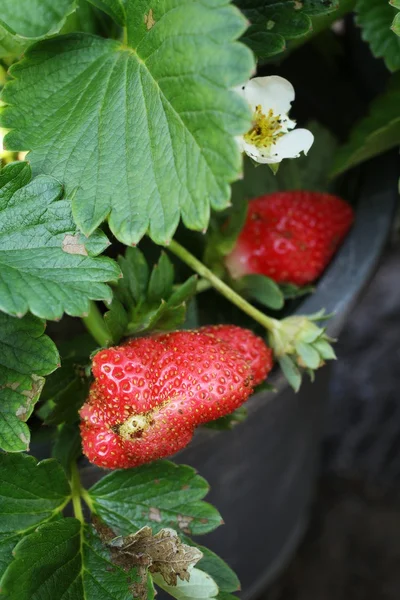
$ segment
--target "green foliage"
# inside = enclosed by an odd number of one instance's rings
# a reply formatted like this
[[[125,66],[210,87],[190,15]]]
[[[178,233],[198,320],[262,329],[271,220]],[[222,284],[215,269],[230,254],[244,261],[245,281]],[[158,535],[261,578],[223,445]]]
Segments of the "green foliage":
[[[347,143],[338,150],[331,174],[335,176],[357,165],[364,161],[400,144],[400,74],[396,73],[391,78],[387,91],[372,102],[368,115],[361,120],[354,128]]]
[[[362,29],[362,38],[370,44],[371,50],[376,58],[383,58],[387,67],[391,71],[397,71],[400,67],[400,40],[392,29],[393,20],[397,17],[395,3],[389,4],[387,0],[357,0],[356,7],[357,19],[357,23]]]
[[[61,362],[61,367],[46,378],[46,382],[40,399],[48,404],[44,420],[47,425],[57,425],[63,423],[71,424],[79,420],[78,411],[87,397],[89,388],[89,379],[85,371],[90,365],[90,355],[96,348],[96,343],[88,336],[74,337],[74,344],[60,344]]]
[[[214,580],[206,573],[194,567],[191,572],[189,581],[183,581],[178,578],[177,586],[173,586],[167,585],[163,579],[159,574],[153,575],[153,579],[157,585],[169,593],[169,595],[178,600],[205,600],[217,598],[218,594],[218,587]]]
[[[0,12],[0,57],[19,56],[31,44],[35,41],[54,34],[60,31],[68,15],[74,11],[76,6],[76,0],[40,0],[2,0]]]
[[[43,376],[49,374],[57,368],[59,361],[59,357],[56,346],[47,336],[43,335],[45,325],[42,321],[31,315],[27,315],[22,319],[17,319],[0,312],[0,448],[10,452],[18,452],[28,449],[30,436],[29,429],[26,423],[39,397],[45,381]]]
[[[218,556],[213,552],[207,548],[198,544],[194,544],[194,542],[185,536],[182,537],[185,543],[194,545],[202,551],[203,557],[195,566],[210,575],[218,586],[220,592],[233,592],[240,589],[240,582],[237,576],[227,564]]]
[[[159,0],[155,2],[128,0],[127,5],[127,47],[116,41],[83,34],[73,34],[44,41],[30,48],[22,61],[11,68],[14,79],[3,90],[3,100],[10,105],[2,113],[2,125],[13,130],[7,137],[6,144],[10,148],[31,150],[29,157],[34,171],[53,175],[65,183],[67,194],[73,196],[72,204],[75,221],[85,234],[91,234],[104,219],[108,218],[111,229],[118,239],[128,245],[137,243],[147,231],[156,243],[167,244],[173,235],[181,217],[187,228],[201,230],[207,227],[210,208],[222,209],[229,203],[230,184],[240,173],[241,157],[233,136],[245,132],[250,127],[250,113],[247,104],[230,89],[247,79],[253,68],[252,55],[243,45],[232,42],[245,31],[245,19],[231,6],[218,2],[212,4],[191,0],[182,0],[170,6]],[[188,94],[180,94],[182,88],[190,90]]]
[[[0,579],[12,560],[12,551],[17,542],[36,528],[39,524],[54,520],[66,504],[70,494],[70,489],[63,470],[55,460],[50,459],[38,463],[33,457],[22,454],[4,454],[0,455],[0,482],[1,486],[0,507],[1,530],[0,539]]]
[[[278,285],[270,278],[262,275],[250,274],[241,278],[236,281],[236,285],[241,294],[247,298],[250,298],[263,305],[274,310],[278,310],[282,308],[284,304],[284,297],[282,292]]]
[[[114,19],[116,23],[122,27],[125,25],[126,21],[126,9],[125,11],[126,0],[89,0],[92,4],[106,13]]]
[[[264,59],[280,54],[285,50],[287,41],[300,38],[309,34],[312,29],[312,23],[310,16],[324,15],[336,10],[338,6],[337,0],[316,0],[301,2],[289,0],[236,0],[236,3],[250,21],[250,26],[242,39],[255,53],[259,58]]]
[[[196,474],[195,470],[185,465],[176,465],[167,461],[160,461],[131,470],[117,470],[104,477],[89,490],[96,513],[109,527],[123,535],[131,533],[146,525],[150,525],[155,533],[166,527],[171,527],[182,533],[193,535],[204,534],[213,530],[221,524],[221,517],[215,508],[202,500],[209,490],[207,482]]]
[[[111,301],[111,290],[104,282],[118,278],[120,274],[117,264],[109,258],[95,258],[110,244],[102,231],[96,231],[88,240],[80,234],[73,223],[69,201],[61,199],[62,189],[61,184],[52,177],[40,175],[32,180],[29,163],[19,162],[10,164],[0,171],[0,260],[2,275],[0,286],[0,309],[12,315],[22,316],[29,310],[40,318],[58,319],[64,312],[78,316],[88,312],[90,299]]]
[[[110,343],[118,343],[122,337],[154,330],[163,330],[176,329],[185,321],[187,304],[196,291],[197,277],[192,275],[183,285],[174,286],[174,268],[167,255],[162,252],[158,262],[151,271],[144,256],[138,248],[128,248],[124,257],[120,256],[118,260],[123,276],[114,290],[114,298],[109,311],[105,315],[104,320],[110,335]]]
[[[110,552],[105,548],[89,526],[85,526],[76,519],[65,518],[41,526],[33,533],[23,538],[14,549],[14,560],[7,570],[2,580],[2,591],[9,600],[45,600],[49,597],[53,600],[61,600],[68,597],[74,600],[108,600],[112,598],[119,600],[132,600],[132,581],[137,577],[135,568],[128,573],[111,561]]]

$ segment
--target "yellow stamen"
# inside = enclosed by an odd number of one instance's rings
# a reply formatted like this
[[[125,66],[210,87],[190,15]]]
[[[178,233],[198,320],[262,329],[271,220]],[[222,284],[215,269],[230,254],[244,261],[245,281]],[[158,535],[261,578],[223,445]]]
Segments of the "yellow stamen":
[[[253,118],[253,126],[244,136],[244,140],[248,143],[260,148],[266,148],[271,146],[276,143],[276,140],[285,134],[281,130],[282,128],[280,115],[275,115],[271,108],[266,116],[262,111],[260,105],[257,104]]]

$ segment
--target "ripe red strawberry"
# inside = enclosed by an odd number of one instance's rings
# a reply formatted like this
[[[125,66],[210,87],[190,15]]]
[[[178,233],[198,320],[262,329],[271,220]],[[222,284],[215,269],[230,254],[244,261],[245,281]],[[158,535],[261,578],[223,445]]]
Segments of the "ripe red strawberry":
[[[93,372],[95,380],[91,387],[89,398],[81,410],[81,431],[84,452],[91,462],[107,468],[125,468],[132,467],[173,454],[187,445],[191,439],[196,426],[230,413],[246,401],[253,390],[253,380],[252,366],[241,353],[225,341],[204,332],[184,331],[147,338],[134,339],[121,346],[100,351],[93,359]]]
[[[228,343],[234,348],[240,352],[251,365],[252,369],[253,379],[252,384],[256,386],[263,382],[272,368],[273,364],[273,355],[272,351],[264,342],[261,338],[255,335],[252,331],[233,325],[217,325],[213,326],[203,327],[200,331],[213,335],[217,338]]]
[[[303,191],[288,191],[262,196],[251,201],[246,222],[233,251],[226,259],[226,265],[232,277],[237,278],[247,274],[254,273],[266,275],[279,283],[284,282],[302,285],[309,284],[321,275],[348,231],[353,221],[353,210],[348,204],[338,197],[326,193]]]

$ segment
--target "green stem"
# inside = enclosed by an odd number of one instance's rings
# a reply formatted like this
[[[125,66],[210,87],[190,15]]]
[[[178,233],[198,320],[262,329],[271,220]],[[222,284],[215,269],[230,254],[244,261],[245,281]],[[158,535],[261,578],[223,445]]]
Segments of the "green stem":
[[[103,317],[95,302],[91,301],[89,313],[87,317],[83,317],[82,320],[85,326],[96,342],[101,346],[107,346],[110,341],[110,337],[105,325]]]
[[[276,329],[279,325],[279,321],[269,317],[257,309],[238,294],[227,285],[194,256],[173,239],[169,244],[168,249],[202,277],[210,282],[210,284],[226,298],[251,317],[270,331]]]
[[[84,523],[84,519],[81,502],[81,496],[82,488],[80,480],[79,473],[76,462],[71,463],[71,482],[70,480],[71,488],[71,495],[73,507],[75,518],[79,520],[82,523]]]
[[[81,491],[80,489],[82,499],[84,500],[89,509],[91,513],[94,513],[95,512],[93,502],[91,497],[87,490],[85,488],[81,487]]]

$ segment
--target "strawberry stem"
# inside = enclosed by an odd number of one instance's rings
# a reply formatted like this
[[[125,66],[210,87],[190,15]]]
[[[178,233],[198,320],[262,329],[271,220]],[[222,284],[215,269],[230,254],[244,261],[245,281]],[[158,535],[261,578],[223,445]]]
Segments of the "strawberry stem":
[[[91,300],[90,305],[89,314],[81,319],[82,320],[86,328],[93,338],[101,347],[105,347],[109,345],[110,341],[110,336],[108,332],[102,315],[95,302]]]
[[[75,460],[71,465],[71,478],[70,482],[71,488],[71,496],[75,518],[79,520],[82,523],[84,523],[84,519],[81,502],[81,485],[79,473]]]
[[[193,255],[175,240],[172,240],[167,248],[203,278],[210,282],[210,284],[226,298],[251,317],[266,328],[269,332],[275,330],[279,325],[279,321],[269,317],[253,306],[226,284]]]

